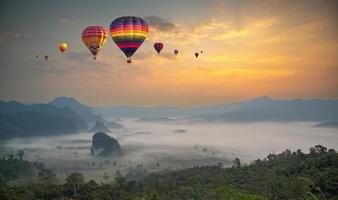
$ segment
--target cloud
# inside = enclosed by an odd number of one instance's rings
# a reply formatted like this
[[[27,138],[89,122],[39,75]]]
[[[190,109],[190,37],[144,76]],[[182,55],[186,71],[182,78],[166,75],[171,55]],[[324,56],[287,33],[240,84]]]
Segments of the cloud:
[[[312,1],[304,0],[294,1],[290,0],[278,1],[244,0],[215,0],[209,10],[213,14],[212,18],[208,18],[192,26],[187,26],[182,20],[178,23],[173,23],[165,21],[161,17],[153,16],[148,17],[151,25],[155,27],[155,30],[150,32],[149,39],[153,42],[161,40],[167,43],[182,45],[197,44],[203,41],[210,41],[214,40],[220,42],[225,43],[237,41],[246,41],[249,45],[257,42],[261,43],[264,41],[277,44],[288,42],[299,43],[300,41],[309,40],[324,39],[324,37],[330,37],[331,41],[338,33],[338,29],[336,25],[338,2],[331,0],[324,0]],[[166,22],[171,25],[163,29],[157,28],[158,24],[166,24]]]
[[[148,22],[151,27],[163,32],[171,31],[176,28],[176,26],[175,24],[168,21],[167,21],[161,17],[157,16],[147,16],[143,18]]]
[[[1,33],[0,34],[0,44],[5,42],[5,41],[9,39],[13,39],[16,38],[16,39],[23,38],[32,38],[33,36],[34,35],[30,33],[18,32],[3,32]]]
[[[79,26],[79,22],[77,20],[68,18],[63,18],[59,20],[59,23],[68,27],[74,27]]]

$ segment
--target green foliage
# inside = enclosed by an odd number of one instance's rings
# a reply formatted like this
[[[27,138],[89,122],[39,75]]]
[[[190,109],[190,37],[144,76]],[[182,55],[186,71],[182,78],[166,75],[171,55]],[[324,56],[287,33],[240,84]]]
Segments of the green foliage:
[[[248,192],[235,188],[227,188],[229,189],[224,188],[220,188],[216,190],[216,199],[223,200],[221,199],[238,200],[267,200],[267,198],[257,195],[253,195],[248,193]]]
[[[64,198],[80,200],[177,200],[185,199],[198,200],[277,200],[338,200],[338,154],[332,149],[327,150],[325,147],[318,145],[310,149],[310,154],[303,153],[299,150],[293,152],[286,150],[279,154],[270,154],[264,160],[257,159],[249,165],[241,166],[239,158],[234,161],[235,166],[230,168],[224,168],[220,165],[189,168],[184,170],[149,174],[140,182],[133,181],[124,176],[119,172],[115,175],[115,180],[113,184],[99,184],[92,180],[85,183],[83,174],[79,173],[73,173],[68,176],[64,185],[56,185],[50,181],[44,181],[44,184],[33,184],[25,186],[4,186],[0,187],[0,199],[23,199],[27,200],[58,199]],[[54,177],[53,173],[45,170],[45,177]]]
[[[0,185],[4,185],[8,182],[14,180],[25,177],[29,177],[33,176],[36,172],[44,168],[43,164],[41,163],[31,163],[22,159],[24,152],[23,150],[20,150],[17,155],[10,154],[2,157],[0,160]]]

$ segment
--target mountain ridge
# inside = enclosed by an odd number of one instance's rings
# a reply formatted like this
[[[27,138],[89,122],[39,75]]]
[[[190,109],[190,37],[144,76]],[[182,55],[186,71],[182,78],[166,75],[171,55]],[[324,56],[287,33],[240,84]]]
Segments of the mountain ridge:
[[[85,120],[88,125],[91,126],[95,124],[97,120],[98,121],[104,121],[100,115],[95,114],[92,110],[92,108],[86,105],[79,102],[79,101],[72,97],[60,96],[61,97],[57,97],[48,103],[49,104],[62,108],[63,107],[67,107],[67,106],[73,109],[73,111],[77,113],[81,118]]]
[[[303,120],[309,121],[316,120],[314,121],[330,120],[338,118],[338,99],[296,99],[286,100],[274,99],[267,96],[263,96],[247,100],[226,104],[220,104],[208,106],[194,107],[176,107],[170,106],[142,107],[124,106],[102,107],[93,107],[93,111],[105,117],[113,118],[122,117],[136,117],[140,118],[149,117],[155,118],[170,117],[185,117],[197,119],[198,117],[211,115],[209,116],[215,119],[205,119],[208,121],[212,121],[222,117],[221,115],[225,115],[231,113],[238,116],[236,120],[234,116],[233,119],[227,118],[231,121],[265,121],[263,120],[274,121]],[[243,117],[248,114],[247,119],[240,120],[240,114]],[[302,116],[296,117],[297,113]],[[267,120],[270,116],[272,120]],[[270,108],[271,112],[268,112]],[[253,119],[249,119],[250,116]],[[258,120],[254,120],[255,117]]]

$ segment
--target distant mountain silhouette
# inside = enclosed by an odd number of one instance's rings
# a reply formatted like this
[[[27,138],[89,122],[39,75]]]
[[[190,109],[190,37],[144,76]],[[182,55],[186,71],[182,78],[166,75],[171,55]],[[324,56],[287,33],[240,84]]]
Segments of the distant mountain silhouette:
[[[315,125],[314,127],[318,127],[329,128],[338,128],[338,121],[324,121],[326,122],[321,122]]]
[[[58,134],[72,133],[85,130],[89,130],[88,129],[86,122],[82,119],[69,107],[59,108],[55,106],[48,104],[39,104],[25,105],[15,101],[6,102],[0,101],[0,135],[2,139],[14,137]]]
[[[20,137],[49,135],[53,135],[69,133],[73,133],[77,132],[75,124],[70,120],[66,118],[59,115],[49,115],[37,112],[29,111],[31,112],[25,112],[10,114],[0,114],[0,133],[1,139],[8,139],[14,137]]]
[[[101,115],[105,118],[132,117],[136,117],[140,118],[145,117],[154,118],[161,117],[165,117],[188,116],[193,116],[203,114],[208,114],[219,113],[221,109],[223,109],[225,105],[221,104],[221,105],[208,106],[198,107],[177,107],[169,106],[147,107],[125,106],[102,107],[93,107],[94,112]]]
[[[284,100],[277,100],[265,96],[226,105],[224,104],[210,106],[196,107],[170,107],[166,106],[160,107],[142,107],[120,106],[104,108],[105,107],[99,107],[93,108],[95,112],[103,116],[112,118],[117,117],[129,117],[152,118],[156,118],[184,116],[187,119],[193,121],[237,121],[241,122],[260,121],[325,121],[338,119],[338,100],[322,99],[306,99]]]
[[[232,104],[227,106],[223,109],[221,114],[210,114],[202,115],[191,118],[194,121],[237,121],[242,122],[265,121],[318,121],[333,120],[338,119],[338,100],[313,99],[307,100],[303,99],[287,100],[275,100],[265,96],[250,100]]]
[[[171,122],[176,120],[174,119],[173,119],[166,117],[145,117],[135,120],[138,122]]]
[[[97,121],[94,126],[90,129],[90,131],[95,133],[96,132],[101,132],[110,133],[111,131],[105,126],[103,122],[99,121]]]
[[[89,126],[93,126],[96,122],[97,121],[104,121],[101,117],[101,116],[94,114],[91,108],[77,101],[75,98],[62,96],[63,97],[58,97],[48,103],[51,104],[61,108],[69,106],[74,111],[83,119],[86,121]]]
[[[107,121],[106,123],[105,121],[105,126],[106,126],[111,129],[119,129],[124,128],[123,125],[113,121]]]

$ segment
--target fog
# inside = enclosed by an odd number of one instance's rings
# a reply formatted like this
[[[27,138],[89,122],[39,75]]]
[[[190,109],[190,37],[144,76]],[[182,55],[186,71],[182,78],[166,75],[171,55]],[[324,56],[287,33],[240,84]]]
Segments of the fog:
[[[244,163],[248,163],[256,159],[265,157],[270,153],[278,153],[286,149],[296,150],[300,148],[306,153],[311,146],[318,144],[337,149],[338,143],[338,129],[320,128],[312,127],[316,123],[302,122],[272,123],[268,122],[252,123],[226,123],[218,124],[214,123],[186,124],[151,123],[138,122],[133,119],[124,119],[121,123],[126,128],[113,130],[109,135],[117,139],[125,153],[120,157],[94,157],[90,155],[91,139],[93,133],[79,133],[60,136],[44,137],[17,138],[1,142],[1,149],[2,153],[15,152],[20,149],[25,149],[25,159],[45,163],[46,167],[53,169],[60,177],[64,177],[69,173],[75,171],[82,171],[88,179],[94,179],[104,181],[111,181],[111,177],[118,170],[124,173],[137,178],[138,172],[142,173],[146,172],[179,169],[200,165],[213,165],[221,162],[224,166],[229,166],[235,157],[239,157]],[[108,174],[110,178],[104,180],[103,176],[104,172]]]

